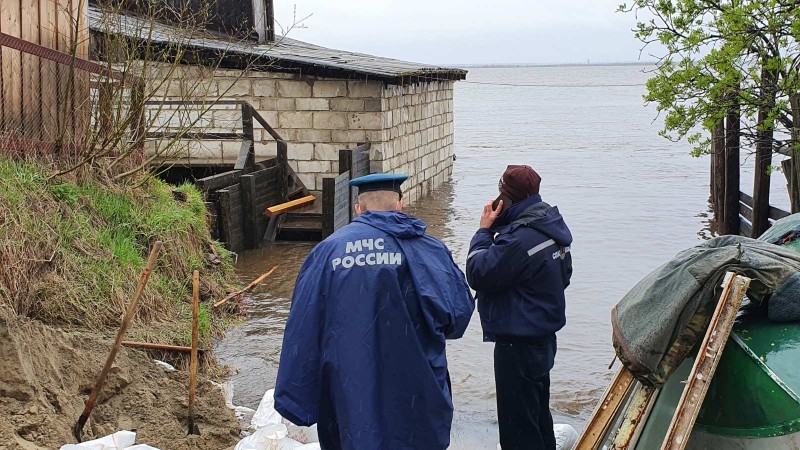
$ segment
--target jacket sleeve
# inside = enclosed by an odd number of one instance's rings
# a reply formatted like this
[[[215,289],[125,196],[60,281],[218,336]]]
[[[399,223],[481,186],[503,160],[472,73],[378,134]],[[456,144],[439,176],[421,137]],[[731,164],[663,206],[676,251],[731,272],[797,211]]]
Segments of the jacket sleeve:
[[[457,339],[463,335],[472,316],[475,306],[474,300],[463,273],[454,262],[451,254],[444,244],[437,240],[426,236],[424,239],[411,243],[398,240],[405,254],[411,256],[408,261],[415,261],[408,265],[413,284],[421,300],[421,304],[425,319],[432,329],[440,330],[446,339]]]
[[[493,232],[489,229],[479,229],[473,238],[471,242],[467,260],[467,277],[470,287],[479,292],[494,292],[506,290],[513,284],[526,265],[527,253],[512,234],[503,234],[493,238]]]
[[[319,403],[321,388],[320,384],[321,334],[323,327],[323,310],[324,300],[321,296],[321,284],[325,275],[324,270],[319,270],[320,264],[315,262],[317,253],[312,251],[304,263],[296,282],[290,311],[285,330],[275,391],[275,408],[282,416],[298,426],[310,426],[318,421]]]
[[[446,339],[457,339],[462,337],[469,323],[474,311],[475,306],[474,299],[465,279],[463,272],[457,267],[450,254],[450,262],[449,260],[451,286],[448,290],[450,293],[450,305],[452,313],[452,319],[450,323],[444,327],[444,332]]]

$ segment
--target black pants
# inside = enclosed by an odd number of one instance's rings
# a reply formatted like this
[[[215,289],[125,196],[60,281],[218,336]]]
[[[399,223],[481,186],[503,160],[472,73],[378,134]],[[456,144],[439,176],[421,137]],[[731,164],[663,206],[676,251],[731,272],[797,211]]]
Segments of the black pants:
[[[498,342],[495,346],[494,359],[499,431],[502,450],[555,450],[556,446],[552,418],[549,407],[550,370],[553,366],[556,349],[556,337],[552,335],[538,340],[521,343]]]

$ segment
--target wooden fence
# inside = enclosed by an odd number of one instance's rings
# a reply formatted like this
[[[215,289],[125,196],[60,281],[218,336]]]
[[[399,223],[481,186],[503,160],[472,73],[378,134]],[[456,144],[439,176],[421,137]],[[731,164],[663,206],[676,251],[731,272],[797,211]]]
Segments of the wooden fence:
[[[337,177],[323,179],[323,214],[322,235],[323,239],[349,223],[355,217],[354,206],[357,201],[357,189],[349,187],[349,180],[370,174],[370,166],[369,151],[372,144],[366,143],[360,145],[353,149],[340,150],[339,157],[339,173]]]
[[[739,209],[740,213],[739,222],[739,234],[743,236],[755,238],[759,237],[767,229],[761,230],[754,230],[753,226],[754,216],[753,206],[754,202],[753,197],[740,191],[740,202]],[[768,208],[768,223],[767,228],[771,227],[774,222],[790,215],[790,213],[770,205]]]
[[[88,63],[89,41],[86,17],[89,0],[2,0],[0,12],[0,122],[0,145],[16,147],[21,142],[38,142],[46,144],[77,144],[89,121],[90,103],[90,70],[75,63],[74,57]]]

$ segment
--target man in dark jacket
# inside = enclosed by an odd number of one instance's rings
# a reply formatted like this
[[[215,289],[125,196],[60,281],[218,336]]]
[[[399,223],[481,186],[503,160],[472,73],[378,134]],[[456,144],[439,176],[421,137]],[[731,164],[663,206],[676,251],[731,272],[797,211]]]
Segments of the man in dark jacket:
[[[485,206],[478,231],[472,239],[467,260],[467,278],[470,285],[477,293],[478,307],[485,341],[495,342],[494,358],[500,444],[503,450],[553,450],[555,446],[552,417],[549,408],[549,373],[553,366],[556,352],[556,334],[566,323],[564,290],[569,284],[572,271],[570,247],[572,236],[557,208],[544,203],[539,193],[541,177],[529,166],[509,165],[499,182],[500,197]]]
[[[317,423],[322,449],[374,450],[427,449],[445,450],[449,445],[453,409],[444,340],[462,337],[474,310],[474,302],[464,277],[444,244],[425,233],[426,224],[401,212],[400,185],[408,177],[400,175],[375,174],[350,181],[359,191],[356,219],[316,246],[308,256],[298,276],[284,338],[275,394],[275,409],[294,424],[306,426]]]

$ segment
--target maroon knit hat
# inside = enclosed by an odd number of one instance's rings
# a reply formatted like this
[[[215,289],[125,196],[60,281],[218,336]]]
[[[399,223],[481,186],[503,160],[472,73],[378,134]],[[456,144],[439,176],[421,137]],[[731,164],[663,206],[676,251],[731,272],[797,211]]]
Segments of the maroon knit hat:
[[[513,203],[517,203],[531,196],[539,193],[541,178],[529,165],[509,165],[499,180],[498,187],[501,194],[507,196]]]

